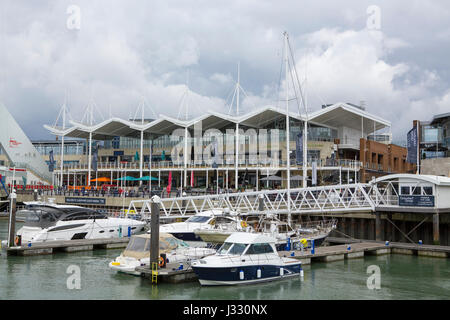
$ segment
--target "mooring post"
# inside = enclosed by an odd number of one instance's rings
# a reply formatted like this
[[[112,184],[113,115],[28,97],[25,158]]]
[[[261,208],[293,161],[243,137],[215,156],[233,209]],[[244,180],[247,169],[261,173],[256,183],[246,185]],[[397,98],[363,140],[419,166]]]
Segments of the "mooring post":
[[[258,199],[258,209],[260,212],[264,211],[264,196],[263,194],[259,194]]]
[[[439,223],[439,212],[438,214],[437,212],[433,214],[433,244],[435,245],[439,245],[440,243]]]
[[[16,213],[16,197],[17,197],[15,189],[13,189],[9,196],[10,198],[10,209],[9,226],[8,243],[8,247],[12,247],[15,246],[14,237],[15,239],[15,233]]]
[[[381,236],[381,219],[380,214],[379,212],[375,212],[375,240],[378,241],[382,241]]]
[[[150,249],[150,267],[154,263],[158,264],[159,260],[159,241],[160,207],[160,198],[156,195],[152,197],[151,210],[151,226]]]

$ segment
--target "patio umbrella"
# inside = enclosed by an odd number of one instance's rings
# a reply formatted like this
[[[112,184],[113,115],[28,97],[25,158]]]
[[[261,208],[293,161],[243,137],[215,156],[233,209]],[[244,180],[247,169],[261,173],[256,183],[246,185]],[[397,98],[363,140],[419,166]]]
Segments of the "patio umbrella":
[[[106,177],[102,177],[95,179],[91,179],[91,182],[96,182],[94,181],[101,182],[111,182],[111,179]]]
[[[276,176],[269,176],[265,178],[262,178],[259,180],[264,181],[280,181],[284,180],[280,177]]]
[[[144,176],[141,178],[137,178],[134,180],[139,181],[148,181],[150,180],[150,176]],[[154,181],[158,181],[158,179],[154,177],[151,177],[151,180]]]
[[[138,179],[130,176],[126,176],[121,178],[115,179],[113,180],[117,181],[135,181]]]

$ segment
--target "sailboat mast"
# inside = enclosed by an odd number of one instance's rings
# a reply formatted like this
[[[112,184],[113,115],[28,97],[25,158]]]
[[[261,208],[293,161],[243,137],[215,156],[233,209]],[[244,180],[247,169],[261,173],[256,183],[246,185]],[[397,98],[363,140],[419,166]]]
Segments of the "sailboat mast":
[[[288,36],[287,32],[284,33],[285,39],[285,57],[286,79],[286,147],[287,169],[287,194],[288,220],[288,224],[291,225],[290,194],[290,143],[289,108],[289,74],[288,51]]]

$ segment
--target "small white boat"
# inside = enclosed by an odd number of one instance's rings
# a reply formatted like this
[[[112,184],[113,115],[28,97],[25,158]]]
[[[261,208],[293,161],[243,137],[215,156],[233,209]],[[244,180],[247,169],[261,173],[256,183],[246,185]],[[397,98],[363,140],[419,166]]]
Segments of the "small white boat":
[[[198,213],[190,217],[185,221],[160,225],[160,232],[165,233],[169,233],[181,240],[193,242],[202,242],[204,241],[200,236],[195,233],[199,230],[205,231],[208,230],[216,229],[216,225],[219,220],[219,224],[234,224],[232,225],[240,224],[241,219],[235,214],[230,213],[222,209],[215,209]]]
[[[134,269],[139,266],[150,266],[150,241],[151,237],[149,233],[132,236],[125,250],[113,261],[109,263],[110,268],[116,271],[135,275],[139,275],[141,274]],[[203,248],[191,247],[183,241],[178,239],[171,235],[166,233],[160,233],[159,246],[160,255],[164,253],[166,260],[161,264],[170,263],[184,263],[189,264],[193,260],[217,253],[216,250],[208,248]]]
[[[246,284],[277,280],[289,277],[299,276],[303,273],[300,261],[292,258],[287,258],[279,256],[275,247],[276,239],[274,238],[259,234],[238,232],[229,236],[216,254],[193,262],[192,268],[198,277],[200,284],[205,286],[220,285],[231,285]]]
[[[132,219],[107,217],[107,214],[83,207],[70,205],[59,205],[51,203],[32,202],[27,204],[24,212],[25,220],[25,224],[17,231],[18,242],[22,244],[40,242],[62,240],[94,239],[115,238],[132,235],[144,231],[145,226],[145,222]]]

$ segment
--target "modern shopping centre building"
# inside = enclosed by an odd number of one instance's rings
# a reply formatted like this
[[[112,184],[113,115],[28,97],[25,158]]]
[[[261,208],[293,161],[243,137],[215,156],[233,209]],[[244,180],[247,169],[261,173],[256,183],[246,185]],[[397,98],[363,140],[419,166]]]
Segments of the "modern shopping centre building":
[[[306,168],[308,185],[317,180],[317,185],[359,182],[366,182],[376,177],[392,173],[415,173],[415,165],[406,162],[407,149],[391,143],[390,122],[367,112],[364,107],[348,103],[338,103],[331,105],[325,105],[319,110],[306,115],[291,112],[271,106],[263,107],[242,115],[229,115],[210,111],[195,119],[181,120],[162,115],[155,119],[126,120],[114,117],[97,124],[87,124],[71,121],[71,126],[65,129],[44,125],[55,136],[57,140],[33,141],[33,146],[49,165],[51,150],[55,161],[51,184],[76,186],[97,185],[95,178],[108,178],[115,184],[126,176],[152,180],[151,188],[167,187],[170,175],[173,187],[244,189],[260,189],[277,185],[286,186],[289,167],[291,186],[301,186],[303,172],[302,137],[306,120],[308,124]],[[4,149],[0,155],[0,164],[11,167],[12,163]],[[287,120],[289,118],[289,138],[285,137]],[[149,181],[132,183],[148,185]],[[287,140],[291,156],[287,156]]]

